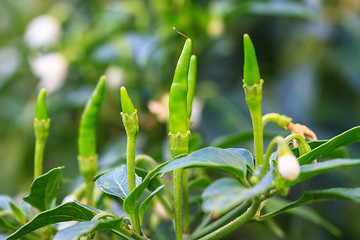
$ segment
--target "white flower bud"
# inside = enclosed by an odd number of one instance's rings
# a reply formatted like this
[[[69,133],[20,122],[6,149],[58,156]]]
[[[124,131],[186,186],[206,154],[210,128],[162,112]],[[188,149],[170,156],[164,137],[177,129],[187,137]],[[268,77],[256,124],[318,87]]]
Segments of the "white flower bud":
[[[66,59],[62,55],[58,53],[48,53],[50,54],[42,55],[30,60],[31,68],[35,76],[39,78],[40,80],[39,84],[39,88],[46,88],[49,93],[56,91],[61,88],[64,83],[68,70],[68,63]]]
[[[49,15],[42,15],[35,18],[31,21],[27,27],[26,32],[24,37],[27,44],[32,48],[37,49],[35,48],[47,47],[51,46],[57,43],[60,37],[61,33],[61,26],[59,22],[54,18]]]
[[[278,169],[281,176],[287,180],[292,181],[296,180],[298,177],[300,173],[300,165],[296,157],[292,154],[286,154],[284,155],[279,157],[278,162]]]

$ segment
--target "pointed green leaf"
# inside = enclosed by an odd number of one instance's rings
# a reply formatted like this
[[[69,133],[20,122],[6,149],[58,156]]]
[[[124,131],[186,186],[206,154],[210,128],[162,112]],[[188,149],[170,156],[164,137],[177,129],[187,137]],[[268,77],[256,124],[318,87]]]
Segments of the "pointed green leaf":
[[[235,155],[226,150],[212,147],[207,147],[194,152],[189,155],[185,157],[166,162],[160,165],[147,174],[141,183],[132,192],[125,200],[124,205],[124,209],[127,214],[131,214],[135,211],[136,203],[153,178],[162,173],[166,173],[177,169],[184,168],[206,167],[215,168],[219,170],[225,171],[230,173],[236,176],[246,184],[247,183],[246,176],[246,163],[250,160],[244,159],[244,156],[250,157],[246,153],[243,157],[239,157],[239,155]]]
[[[142,225],[144,215],[146,210],[154,196],[165,186],[163,185],[159,187],[148,196],[142,203],[139,209],[139,215],[140,221],[140,225]]]
[[[230,178],[223,178],[216,181],[212,184],[203,192],[202,197],[203,198],[202,209],[206,212],[210,212],[220,214],[229,210],[243,202],[261,194],[272,186],[273,177],[271,173],[269,173],[257,184],[251,188],[246,188],[240,184],[237,180]]]
[[[30,194],[22,199],[41,211],[49,209],[52,201],[53,201],[58,193],[61,189],[62,185],[62,167],[58,167],[60,168],[55,168],[44,174],[36,178],[32,184],[30,188]]]
[[[227,148],[245,142],[249,142],[253,140],[253,134],[252,130],[250,131],[243,131],[226,135],[222,136],[219,137],[212,141],[211,146],[222,148]],[[264,131],[264,138],[272,139],[278,135],[278,133],[268,131]]]
[[[339,229],[337,228],[330,222],[315,211],[312,209],[306,206],[297,206],[299,207],[292,208],[284,211],[284,213],[288,213],[297,216],[301,217],[313,223],[321,226],[328,230],[331,233],[336,236],[339,236],[341,233]],[[284,199],[283,199],[276,197],[272,197],[274,198],[270,198],[266,205],[264,209],[265,209],[267,213],[272,212],[276,212],[289,204],[290,204],[290,202]],[[267,217],[264,220],[261,216],[260,221],[272,219],[273,218]],[[272,217],[276,216],[275,214],[270,217]],[[277,213],[281,215],[282,212]]]
[[[341,168],[360,164],[360,159],[335,159],[333,160],[329,160],[324,162],[320,162],[312,164],[304,165],[300,167],[300,176],[294,181],[289,181],[283,180],[286,181],[283,186],[290,186],[309,178],[338,168]]]
[[[360,203],[360,188],[330,188],[332,189],[321,190],[309,191],[305,191],[303,196],[298,200],[294,202],[288,204],[280,208],[262,216],[261,216],[260,220],[262,221],[275,216],[284,212],[286,212],[292,209],[309,203],[322,201],[345,200],[353,201],[359,203]]]
[[[226,150],[231,153],[235,155],[239,158],[243,160],[248,167],[248,170],[252,173],[254,169],[254,160],[252,155],[248,150],[240,148],[228,148],[224,150]]]
[[[239,154],[234,154],[229,151],[223,149],[211,147],[207,147],[191,153],[187,156],[181,158],[175,159],[160,169],[160,172],[164,173],[172,171],[177,169],[184,168],[205,167],[214,168],[228,172],[239,178],[243,183],[246,183],[246,163],[252,160],[252,156],[248,154],[241,155]],[[248,150],[239,150],[239,152],[244,152]]]
[[[70,227],[64,229],[58,232],[53,239],[54,240],[78,240],[81,236],[95,232],[100,230],[104,230],[119,229],[120,225],[123,220],[121,219],[111,219],[109,220],[104,220],[106,221],[101,220],[82,222]]]
[[[101,175],[95,182],[97,186],[101,188],[105,193],[119,197],[124,200],[129,194],[129,190],[127,176],[127,169],[126,165],[121,165],[120,167]],[[141,178],[136,175],[136,186],[138,186],[141,182]]]
[[[61,222],[74,221],[90,221],[99,211],[91,208],[80,203],[76,202],[68,202],[57,207],[53,209],[42,212],[35,216],[31,221],[24,225],[15,232],[9,236],[6,240],[14,240],[20,238],[25,235],[33,231],[45,226]]]
[[[311,151],[303,155],[298,159],[301,165],[307,164],[318,158],[328,152],[337,148],[356,142],[360,141],[360,126],[351,129],[331,139],[325,143],[317,147]]]
[[[347,150],[345,146],[342,146],[326,152],[321,155],[321,157],[332,158],[348,158],[348,155]],[[328,140],[321,140],[319,141],[315,141],[309,142],[309,147],[310,145],[311,149],[314,149],[328,142]],[[292,150],[296,157],[299,157],[299,149],[297,148],[292,148]]]
[[[25,222],[26,224],[26,217],[23,211],[12,202],[9,202],[10,207],[11,209],[18,218],[20,222],[24,224]]]

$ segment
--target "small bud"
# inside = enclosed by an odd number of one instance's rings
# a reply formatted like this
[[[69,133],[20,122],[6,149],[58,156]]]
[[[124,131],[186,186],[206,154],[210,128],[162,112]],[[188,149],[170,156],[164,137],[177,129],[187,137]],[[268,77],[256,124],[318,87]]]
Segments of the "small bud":
[[[289,153],[279,157],[278,162],[278,168],[281,176],[287,180],[292,181],[296,180],[298,177],[300,173],[300,165],[296,157],[292,154]]]

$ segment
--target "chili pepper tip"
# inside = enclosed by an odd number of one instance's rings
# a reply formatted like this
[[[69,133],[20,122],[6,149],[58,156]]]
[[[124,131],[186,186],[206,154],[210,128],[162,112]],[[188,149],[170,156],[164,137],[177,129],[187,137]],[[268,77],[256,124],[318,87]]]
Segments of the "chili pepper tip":
[[[46,94],[46,89],[44,88],[42,88],[39,93],[37,100],[36,109],[35,117],[40,120],[44,119],[48,119],[48,115],[46,106],[45,102]]]
[[[120,96],[121,100],[122,112],[127,114],[131,114],[136,111],[131,100],[129,96],[128,95],[126,88],[123,85],[120,90]]]

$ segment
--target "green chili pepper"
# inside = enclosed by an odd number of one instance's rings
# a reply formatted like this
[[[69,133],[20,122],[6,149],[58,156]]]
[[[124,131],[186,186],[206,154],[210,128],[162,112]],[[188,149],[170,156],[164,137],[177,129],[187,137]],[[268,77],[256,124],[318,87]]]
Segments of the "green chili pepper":
[[[258,166],[262,164],[263,160],[263,138],[262,115],[261,107],[262,95],[262,86],[263,82],[260,78],[259,69],[254,48],[249,36],[246,33],[244,36],[244,87],[246,99],[251,115],[253,127],[254,137],[255,160],[255,165]]]
[[[101,104],[104,94],[106,77],[102,76],[99,80],[95,89],[92,94],[91,98],[88,101],[82,114],[79,130],[78,144],[78,148],[79,156],[84,157],[91,157],[96,155],[96,127],[97,119],[100,109]]]
[[[244,34],[244,56],[245,54],[244,61],[244,83],[248,85],[249,86],[260,83],[260,75],[255,50],[250,38],[248,34]]]
[[[37,99],[36,109],[36,113],[35,117],[39,120],[46,119],[48,119],[48,114],[45,102],[46,94],[46,89],[42,88],[40,92]]]
[[[86,186],[87,204],[92,207],[93,203],[93,192],[94,182],[92,182],[92,178],[94,177],[97,172],[97,163],[96,140],[96,124],[102,100],[104,95],[105,89],[105,85],[106,77],[102,76],[99,80],[96,87],[86,105],[82,115],[79,128],[78,145],[78,159],[80,171],[85,180]]]
[[[131,114],[135,112],[135,109],[131,100],[129,97],[125,87],[121,87],[120,92],[121,100],[122,112],[127,114]]]
[[[130,192],[134,190],[136,186],[135,181],[135,153],[136,137],[139,130],[137,110],[135,109],[131,100],[129,97],[125,87],[121,87],[120,94],[122,110],[121,114],[124,126],[126,131],[127,137],[127,176],[129,191]],[[139,216],[137,208],[134,213],[130,215],[131,224],[133,227],[136,233],[140,234],[141,229],[140,224]]]
[[[36,139],[35,147],[34,164],[34,178],[35,178],[39,177],[42,173],[43,154],[47,138],[50,125],[50,120],[48,117],[47,109],[45,104],[46,90],[42,89],[39,94],[37,100],[35,117],[34,122],[34,127]]]
[[[188,77],[192,46],[191,39],[188,38],[185,43],[181,54],[177,64],[172,84],[170,89],[169,106],[169,128],[171,133],[175,134],[179,133],[186,134],[188,130],[187,111],[187,105],[188,83]]]
[[[195,55],[192,55],[190,61],[189,71],[188,78],[188,84],[187,103],[187,109],[188,119],[190,120],[192,112],[192,105],[195,92],[196,84],[197,65],[197,60]]]

